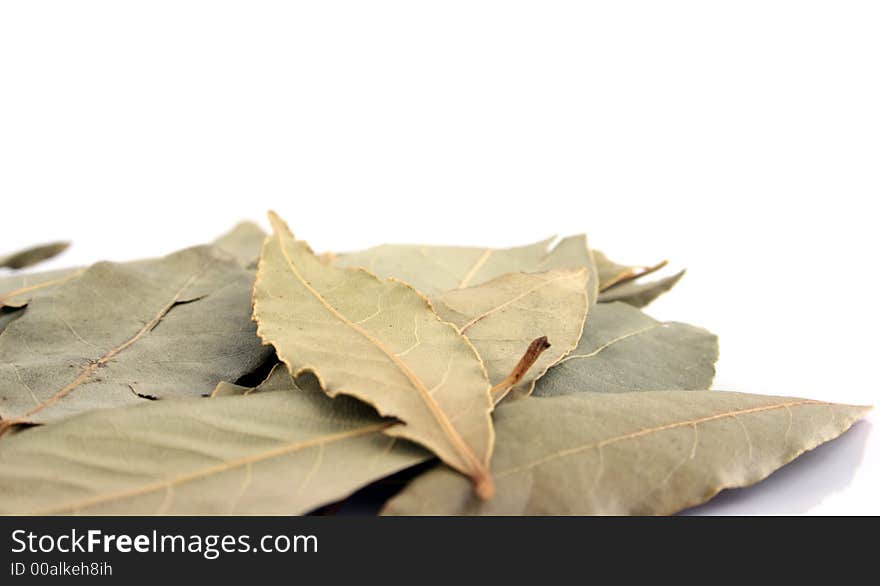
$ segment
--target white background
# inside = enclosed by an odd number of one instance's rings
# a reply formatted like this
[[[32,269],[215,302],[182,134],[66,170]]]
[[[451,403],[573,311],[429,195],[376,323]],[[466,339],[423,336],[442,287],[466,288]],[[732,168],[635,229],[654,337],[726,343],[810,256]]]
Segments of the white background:
[[[650,308],[653,316],[697,323],[721,335],[717,388],[859,403],[878,403],[878,245],[876,204],[880,181],[880,5],[871,1],[607,2],[362,2],[152,2],[0,2],[0,252],[59,238],[74,240],[74,248],[47,267],[156,255],[212,238],[244,216],[262,221],[266,209],[273,208],[318,249],[349,250],[388,241],[508,246],[587,230],[594,245],[625,261],[651,263],[666,258],[690,271],[677,288]],[[839,440],[809,454],[755,488],[725,494],[698,513],[880,514],[880,439],[874,414]]]

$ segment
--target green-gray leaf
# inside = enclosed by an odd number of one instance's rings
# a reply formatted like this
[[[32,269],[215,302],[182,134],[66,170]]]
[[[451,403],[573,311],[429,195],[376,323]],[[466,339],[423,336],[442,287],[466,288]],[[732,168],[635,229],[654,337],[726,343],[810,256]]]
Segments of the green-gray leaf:
[[[254,393],[279,390],[302,389],[315,392],[322,391],[319,385],[313,385],[308,381],[304,381],[308,384],[303,384],[304,377],[300,377],[299,383],[291,376],[283,363],[276,363],[264,380],[254,387],[223,381],[219,383],[211,394],[211,397],[249,395]]]
[[[637,280],[632,280],[613,287],[599,294],[599,302],[606,303],[620,301],[639,308],[647,306],[662,294],[672,289],[684,275],[685,271],[683,270],[673,275],[652,281],[644,282]]]
[[[587,324],[576,349],[554,366],[538,381],[534,392],[535,396],[549,396],[579,392],[616,392],[676,389],[684,390],[709,389],[715,373],[714,364],[718,357],[718,341],[716,336],[701,328],[677,322],[659,322],[635,308],[623,303],[617,302],[598,305],[591,309]]]
[[[542,335],[549,340],[550,348],[544,351],[513,389],[508,386],[493,394],[493,401],[497,403],[510,391],[515,397],[531,394],[535,383],[546,371],[576,347],[583,331],[588,309],[588,270],[582,268],[557,270],[540,273],[510,273],[476,286],[454,290],[431,297],[431,303],[442,320],[451,322],[472,342],[485,366],[492,386],[497,386],[510,374],[531,342]]]
[[[4,257],[0,257],[0,267],[12,269],[19,269],[28,267],[54,257],[66,250],[70,244],[69,242],[57,242],[55,243],[41,245],[22,250]]]
[[[226,233],[217,238],[214,242],[216,246],[232,255],[241,265],[250,268],[255,268],[261,252],[262,244],[266,237],[266,233],[255,223],[250,221],[242,221]]]
[[[254,314],[260,338],[275,347],[278,357],[294,376],[309,372],[317,376],[328,395],[352,395],[375,406],[381,414],[396,417],[405,424],[387,429],[385,433],[396,434],[430,448],[443,460],[473,479],[477,491],[487,498],[491,493],[491,478],[486,476],[492,448],[490,385],[483,365],[471,343],[452,325],[439,319],[427,299],[404,283],[390,279],[383,280],[365,271],[323,265],[303,240],[297,240],[282,219],[270,211],[273,235],[265,241],[254,288]]]
[[[554,238],[524,246],[502,249],[471,247],[410,245],[382,245],[358,252],[341,255],[335,258],[334,262],[337,266],[366,268],[382,277],[394,277],[405,281],[426,295],[435,295],[447,291],[481,284],[508,273],[525,272],[544,272],[557,269],[575,269],[585,267],[589,270],[589,290],[591,303],[597,299],[599,283],[592,254],[588,247],[585,234],[564,238],[555,246],[550,248]]]
[[[474,499],[466,481],[441,465],[419,477],[386,505],[385,514],[499,515],[671,514],[706,501],[723,489],[753,485],[809,449],[839,436],[870,409],[801,399],[712,391],[658,391],[638,393],[610,394],[583,393],[553,398],[527,398],[502,405],[496,411],[496,450],[491,470],[496,482],[496,497],[488,502]]]
[[[359,488],[430,457],[429,453],[407,442],[381,433],[395,422],[381,419],[361,403],[347,398],[329,399],[321,392],[307,392],[296,389],[247,396],[155,402],[87,413],[56,424],[22,431],[0,441],[0,514],[300,514],[345,497]]]
[[[17,308],[24,307],[34,295],[60,285],[80,275],[83,269],[61,269],[57,270],[21,275],[17,274],[4,277],[0,277],[0,307],[10,307]]]
[[[603,252],[594,249],[593,254],[599,279],[599,291],[602,292],[619,285],[639,278],[652,273],[666,266],[667,262],[663,261],[653,266],[639,266],[623,265],[609,259]]]
[[[0,339],[0,429],[19,423],[44,423],[91,409],[140,402],[147,398],[181,397],[209,393],[220,380],[234,380],[258,366],[271,352],[261,345],[250,317],[250,297],[253,275],[212,247],[195,247],[155,260],[127,264],[97,263],[81,275],[33,299],[24,315],[7,326]]]
[[[0,307],[23,307],[34,297],[79,276],[86,269],[82,268],[70,268],[44,272],[0,277]],[[262,242],[266,235],[259,226],[251,222],[241,222],[232,229],[219,237],[214,242],[215,246],[232,256],[243,266],[253,269],[259,256]],[[152,261],[136,260],[126,264],[135,264]]]

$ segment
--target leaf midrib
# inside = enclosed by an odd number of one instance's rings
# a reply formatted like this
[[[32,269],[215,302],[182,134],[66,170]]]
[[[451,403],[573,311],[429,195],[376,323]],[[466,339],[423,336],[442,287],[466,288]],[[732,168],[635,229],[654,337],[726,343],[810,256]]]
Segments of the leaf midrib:
[[[199,469],[162,480],[152,482],[142,486],[79,500],[60,507],[50,508],[24,514],[30,515],[49,515],[92,507],[110,502],[143,495],[160,490],[166,490],[190,482],[238,468],[320,445],[341,441],[381,431],[395,424],[395,422],[383,422],[355,429],[301,441],[287,443],[268,450]]]
[[[593,358],[615,344],[636,336],[642,335],[659,328],[667,327],[669,323],[663,322],[659,322],[626,333],[616,337],[602,344],[592,351],[585,354],[572,354],[559,361],[556,365],[559,365],[568,361],[576,359]]]
[[[494,253],[494,249],[487,248],[471,267],[470,269],[461,280],[457,288],[460,289],[468,287],[471,281],[478,272],[485,264],[488,260],[490,256]]]
[[[301,274],[292,261],[282,239],[282,234],[281,230],[276,230],[278,246],[292,273],[307,291],[312,294],[319,303],[340,321],[362,336],[388,357],[391,361],[404,375],[410,383],[418,392],[445,434],[461,457],[472,467],[475,474],[486,473],[486,466],[472,451],[435,400],[419,377],[397,356],[392,352],[379,340],[358,324],[351,321],[330,304]],[[341,270],[359,270],[342,268]]]
[[[35,284],[14,289],[0,295],[0,307],[6,306],[8,301],[26,293],[57,285],[62,284],[79,276],[85,271],[79,270],[65,276]]]
[[[61,400],[89,380],[94,373],[120,353],[132,345],[156,327],[165,316],[180,299],[183,293],[196,280],[206,272],[213,263],[209,263],[197,273],[190,277],[169,302],[161,308],[157,314],[141,328],[138,332],[121,344],[111,349],[98,358],[90,361],[81,371],[77,377],[52,395],[24,414],[0,421],[0,435],[12,426],[27,422],[29,418]]]
[[[748,415],[780,409],[788,409],[808,405],[838,407],[842,405],[827,402],[804,399],[796,401],[777,403],[744,409],[735,410],[683,421],[675,422],[648,428],[598,441],[595,441],[556,452],[534,461],[505,471],[496,473],[496,478],[501,478],[542,465],[554,460],[571,456],[584,451],[601,448],[611,444],[626,441],[669,430],[683,427],[694,426],[730,417],[736,417],[742,415]]]
[[[465,334],[467,330],[480,321],[516,302],[542,289],[562,280],[581,278],[586,275],[586,269],[581,269],[573,272],[560,275],[551,279],[545,280],[516,295],[503,303],[497,305],[477,316],[472,319],[459,329],[461,333]]]

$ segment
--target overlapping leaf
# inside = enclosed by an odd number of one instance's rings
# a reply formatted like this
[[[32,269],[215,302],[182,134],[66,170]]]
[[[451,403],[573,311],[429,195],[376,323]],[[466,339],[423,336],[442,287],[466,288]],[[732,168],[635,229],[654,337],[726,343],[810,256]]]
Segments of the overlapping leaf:
[[[657,271],[666,266],[667,261],[663,261],[655,265],[649,266],[643,266],[623,265],[611,260],[602,252],[598,250],[593,250],[593,254],[599,278],[599,291],[602,292],[622,284],[642,277]]]
[[[590,301],[594,302],[598,294],[599,284],[592,254],[588,247],[585,234],[562,239],[553,247],[554,238],[524,246],[504,249],[444,246],[400,245],[383,245],[357,252],[334,257],[333,261],[337,266],[365,268],[382,277],[392,277],[404,280],[421,292],[430,296],[456,289],[478,285],[508,273],[527,272],[543,272],[559,269],[574,269],[586,267],[588,271]]]
[[[72,268],[20,275],[18,274],[0,277],[0,307],[24,307],[34,296],[42,294],[79,276],[84,272],[85,268]],[[265,234],[257,225],[251,222],[242,222],[216,239],[214,243],[219,249],[235,258],[243,266],[253,268],[256,264]],[[146,261],[140,260],[122,264],[137,265]]]
[[[499,389],[493,398],[497,404],[509,391],[516,396],[530,395],[536,381],[554,364],[576,347],[581,336],[588,309],[588,270],[583,268],[551,271],[544,273],[514,273],[495,278],[481,285],[442,293],[431,298],[433,306],[441,318],[454,324],[473,343],[484,363],[493,386],[498,386],[516,366],[528,344],[539,336],[545,336],[550,344],[515,387]]]
[[[599,294],[599,301],[603,303],[610,303],[616,301],[620,301],[638,308],[646,307],[658,297],[672,289],[684,275],[686,271],[682,270],[676,274],[651,281],[631,280],[611,288]]]
[[[256,223],[245,221],[239,223],[226,233],[217,238],[214,242],[216,246],[232,255],[242,266],[255,269],[266,234]]]
[[[683,276],[685,271],[681,271],[673,275],[649,282],[642,281],[641,279],[665,267],[668,263],[664,261],[652,266],[639,266],[623,265],[611,260],[601,251],[595,250],[594,257],[599,277],[599,292],[598,301],[604,303],[621,301],[640,308],[648,305],[658,297],[672,289]]]
[[[0,277],[0,307],[20,308],[25,306],[34,295],[62,284],[80,275],[82,269],[63,269],[29,274],[18,274]]]
[[[381,414],[396,417],[404,423],[385,432],[426,445],[448,464],[472,478],[481,496],[488,497],[492,491],[488,468],[494,438],[490,414],[492,407],[487,376],[480,359],[467,339],[451,324],[440,321],[425,298],[401,281],[380,279],[365,271],[323,265],[304,241],[296,240],[281,219],[272,214],[273,234],[264,244],[254,291],[254,314],[261,339],[272,346],[293,375],[308,371],[315,372],[328,395],[349,394],[374,405]]]
[[[538,396],[553,396],[577,391],[594,392],[620,392],[674,389],[687,390],[710,388],[715,372],[714,364],[718,356],[718,338],[704,329],[677,322],[659,322],[633,307],[619,302],[598,305],[591,309],[588,324],[575,350],[559,362],[537,382],[534,394]]]
[[[32,300],[25,314],[8,325],[0,338],[0,428],[22,422],[43,423],[92,409],[139,402],[147,398],[191,396],[210,392],[220,380],[234,380],[258,366],[269,354],[257,337],[249,314],[252,276],[232,260],[209,247],[194,247],[154,261],[127,264],[99,263],[84,271],[80,276],[56,287]]]
[[[474,500],[465,482],[441,465],[416,479],[386,506],[385,514],[494,515],[670,514],[706,501],[722,489],[746,486],[757,482],[806,451],[840,435],[867,412],[868,408],[789,398],[714,391],[661,391],[611,394],[582,393],[551,398],[527,398],[500,406],[496,412],[497,447],[491,470],[496,481],[496,497],[490,501]]]
[[[298,383],[290,374],[283,363],[276,363],[271,369],[265,379],[255,386],[250,386],[223,381],[219,383],[211,394],[211,398],[218,397],[248,395],[268,391],[298,389],[313,391],[321,391],[320,385],[313,380],[304,380],[303,376]]]
[[[345,497],[362,486],[430,457],[427,452],[407,442],[381,433],[395,422],[378,418],[374,411],[351,399],[330,399],[322,393],[293,389],[246,396],[159,402],[98,411],[74,417],[57,424],[26,430],[0,441],[0,514],[301,514]]]

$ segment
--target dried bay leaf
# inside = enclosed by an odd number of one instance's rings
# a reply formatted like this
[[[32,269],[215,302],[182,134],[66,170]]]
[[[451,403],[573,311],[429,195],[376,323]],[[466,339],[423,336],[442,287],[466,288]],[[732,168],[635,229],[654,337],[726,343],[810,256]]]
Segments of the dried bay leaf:
[[[599,279],[599,289],[600,293],[619,285],[642,277],[648,275],[661,269],[667,265],[669,261],[664,261],[652,266],[632,266],[619,264],[611,260],[602,252],[598,250],[593,250],[593,254]]]
[[[20,269],[35,265],[43,261],[54,257],[60,254],[70,246],[70,242],[56,242],[32,247],[0,258],[0,267],[12,269]]]
[[[195,247],[152,261],[122,264],[103,262],[86,269],[79,277],[57,286],[33,299],[24,315],[8,325],[0,338],[0,430],[18,423],[46,423],[87,410],[139,402],[147,398],[185,397],[210,392],[220,380],[235,380],[263,362],[271,353],[261,345],[249,316],[252,274],[211,247]]]
[[[274,348],[293,376],[312,371],[328,395],[347,394],[373,404],[382,415],[396,417],[405,424],[388,429],[386,433],[414,441],[434,451],[440,458],[472,479],[479,494],[486,499],[493,493],[488,469],[494,437],[490,415],[492,408],[486,372],[474,348],[454,326],[439,319],[426,298],[401,281],[380,279],[365,271],[323,265],[304,241],[296,240],[285,223],[275,213],[269,213],[274,232],[264,244],[254,289],[254,314],[260,337]]]
[[[558,362],[537,383],[533,394],[537,396],[553,396],[577,391],[611,393],[620,392],[675,389],[684,390],[704,390],[710,387],[715,374],[715,363],[718,357],[718,338],[702,328],[676,322],[660,322],[627,304],[616,302],[599,304],[591,309],[588,323],[576,349]]]
[[[216,246],[232,255],[241,265],[250,268],[255,268],[260,255],[263,242],[267,235],[256,223],[248,221],[242,221],[226,233],[217,238],[214,242]]]
[[[591,303],[595,302],[599,288],[598,275],[585,234],[564,238],[551,248],[554,238],[524,246],[504,249],[497,249],[473,247],[407,245],[382,245],[361,251],[327,258],[327,262],[333,262],[336,266],[365,268],[381,277],[394,277],[405,281],[421,292],[429,296],[452,290],[481,284],[508,273],[527,272],[545,272],[549,270],[587,268],[590,280],[589,291]]]
[[[248,395],[255,393],[268,391],[298,389],[299,390],[320,391],[320,385],[315,385],[303,384],[303,382],[298,383],[289,373],[286,366],[281,363],[276,363],[271,369],[265,379],[255,386],[249,386],[231,383],[226,381],[220,382],[211,394],[211,397],[226,396]]]
[[[599,294],[599,302],[606,303],[620,301],[638,308],[645,307],[662,294],[672,289],[684,275],[686,271],[682,270],[674,275],[647,282],[633,280],[613,287]]]
[[[301,514],[345,497],[365,485],[431,457],[428,451],[381,432],[396,422],[380,419],[373,410],[350,398],[329,399],[322,393],[293,389],[246,396],[156,402],[91,412],[48,426],[25,430],[0,440],[0,514]]]
[[[232,396],[239,396],[248,394],[255,389],[253,388],[226,381],[221,381],[216,385],[215,389],[211,392],[210,397],[212,398]]]
[[[529,342],[541,336],[546,336],[550,344],[524,376],[513,388],[504,388],[492,398],[497,403],[509,392],[516,396],[530,395],[536,381],[553,365],[575,348],[581,336],[588,309],[588,269],[582,268],[533,273],[511,273],[491,280],[481,285],[449,291],[432,297],[431,302],[441,319],[453,323],[473,343],[485,365],[492,385],[498,386],[516,366]]]
[[[29,274],[0,277],[0,307],[25,307],[32,297],[71,280],[81,275],[86,268],[70,268]],[[254,268],[258,259],[262,242],[266,235],[255,223],[246,221],[240,223],[214,241],[215,246],[234,257],[242,266]],[[151,259],[132,261],[124,264],[134,264],[151,261]]]
[[[496,497],[487,502],[474,499],[463,480],[441,465],[420,476],[386,505],[385,514],[506,515],[671,514],[707,501],[723,489],[746,486],[756,483],[804,452],[839,436],[871,408],[799,399],[714,391],[654,391],[615,394],[583,393],[551,398],[531,397],[501,405],[496,411],[497,446],[491,469],[496,482]]]
[[[7,307],[20,308],[25,306],[33,296],[40,292],[62,284],[80,275],[83,269],[63,269],[22,275],[13,275],[0,277],[0,307]]]

